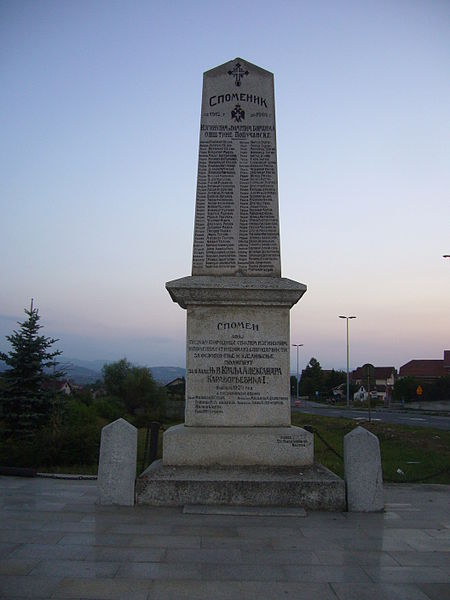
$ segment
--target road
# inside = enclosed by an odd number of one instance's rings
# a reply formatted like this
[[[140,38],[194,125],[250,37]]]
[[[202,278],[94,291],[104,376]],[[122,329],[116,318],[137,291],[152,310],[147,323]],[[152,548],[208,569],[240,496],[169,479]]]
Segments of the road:
[[[450,430],[450,416],[441,416],[425,414],[419,410],[413,413],[401,410],[397,411],[393,410],[378,409],[370,411],[372,420],[376,420],[384,422],[417,427],[431,427],[446,430]],[[307,401],[306,405],[302,405],[299,409],[292,404],[292,411],[301,413],[336,417],[343,417],[356,420],[368,420],[368,411],[352,408],[339,408],[332,406],[320,404],[315,402]]]

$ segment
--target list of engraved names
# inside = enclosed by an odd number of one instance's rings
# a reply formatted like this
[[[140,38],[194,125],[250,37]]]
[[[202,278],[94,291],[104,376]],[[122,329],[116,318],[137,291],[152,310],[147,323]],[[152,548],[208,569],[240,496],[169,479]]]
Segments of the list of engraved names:
[[[260,275],[279,274],[280,268],[276,149],[272,126],[223,126],[217,131],[218,126],[202,125],[201,141],[199,147],[199,157],[193,263],[193,272],[214,271]]]

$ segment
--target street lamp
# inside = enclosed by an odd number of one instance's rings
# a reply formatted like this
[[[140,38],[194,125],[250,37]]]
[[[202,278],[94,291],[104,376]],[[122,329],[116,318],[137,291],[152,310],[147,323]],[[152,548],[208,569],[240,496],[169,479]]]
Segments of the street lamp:
[[[349,393],[349,334],[348,323],[349,319],[354,319],[357,317],[355,316],[346,316],[340,315],[339,318],[344,319],[346,319],[347,342],[347,387],[346,400],[347,408],[349,408],[349,403],[350,405],[349,398],[350,394]]]
[[[297,404],[299,400],[299,347],[303,347],[303,344],[292,344],[292,346],[296,347],[297,351],[297,357],[296,355],[297,361],[297,365],[296,363],[297,370],[296,374],[297,372],[296,378],[297,376],[296,383],[296,392]]]

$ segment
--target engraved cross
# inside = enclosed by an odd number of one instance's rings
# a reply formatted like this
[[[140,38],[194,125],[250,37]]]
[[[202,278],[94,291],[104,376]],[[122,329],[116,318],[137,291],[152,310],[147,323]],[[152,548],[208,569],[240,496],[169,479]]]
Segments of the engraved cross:
[[[249,74],[249,71],[244,69],[240,63],[238,62],[233,70],[229,70],[227,74],[234,76],[235,78],[235,85],[239,87],[240,85],[241,87],[241,79]]]

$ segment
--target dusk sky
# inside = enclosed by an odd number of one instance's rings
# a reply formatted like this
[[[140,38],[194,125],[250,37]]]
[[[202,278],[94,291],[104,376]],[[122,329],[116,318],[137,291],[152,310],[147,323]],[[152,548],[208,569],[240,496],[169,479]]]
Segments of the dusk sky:
[[[450,4],[447,0],[313,1],[124,1],[1,1],[0,12],[0,349],[7,350],[6,340],[33,297],[41,315],[44,334],[58,337],[65,357],[114,360],[124,356],[137,364],[185,366],[185,311],[171,301],[164,282],[190,275],[203,72],[238,56],[274,73],[277,129],[282,275],[308,285],[308,291],[291,312],[291,343],[304,343],[300,353],[301,367],[314,355],[325,368],[346,368],[346,329],[338,315],[357,315],[350,323],[350,368],[370,362],[378,366],[399,366],[414,358],[441,358],[450,345],[450,260],[441,257],[450,252]],[[295,368],[295,348],[290,363]]]

